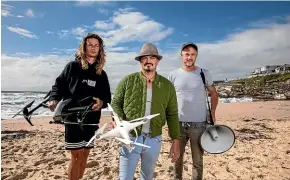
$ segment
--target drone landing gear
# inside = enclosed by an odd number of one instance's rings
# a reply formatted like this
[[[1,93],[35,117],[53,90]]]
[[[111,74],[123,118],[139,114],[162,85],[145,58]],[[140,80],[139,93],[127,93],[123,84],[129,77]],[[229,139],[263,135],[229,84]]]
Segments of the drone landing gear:
[[[135,144],[134,143],[130,143],[127,147],[130,153],[135,149]]]
[[[83,122],[86,116],[89,112],[94,112],[91,109],[93,105],[93,103],[90,103],[92,104],[86,107],[82,107],[72,108],[67,109],[65,113],[61,115],[63,116],[67,115],[67,116],[64,120],[59,121],[55,121],[56,124],[75,125],[79,125],[82,130],[84,131],[83,126],[98,126],[98,124],[84,124]],[[68,116],[74,114],[75,113],[77,118],[77,122],[71,122],[65,120],[69,117]]]
[[[18,112],[11,118],[13,118],[20,114],[22,112],[23,115],[26,121],[32,126],[34,126],[31,121],[31,117],[34,111],[35,111],[39,108],[41,107],[48,108],[48,105],[46,104],[49,100],[49,96],[51,92],[52,91],[49,91],[44,98],[46,100],[44,100],[31,110],[29,112],[28,108],[30,108],[35,101],[35,100],[32,101],[25,106]]]

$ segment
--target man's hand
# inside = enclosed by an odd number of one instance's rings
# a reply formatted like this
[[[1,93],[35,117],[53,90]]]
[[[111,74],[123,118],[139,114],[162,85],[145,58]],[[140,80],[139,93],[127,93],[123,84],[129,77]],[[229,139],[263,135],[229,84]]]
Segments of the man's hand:
[[[110,129],[114,129],[116,126],[116,122],[112,119],[111,119],[108,124],[110,125]]]
[[[215,113],[218,103],[219,96],[217,91],[215,87],[215,86],[212,85],[212,86],[207,87],[207,89],[209,92],[211,96],[211,111],[212,117],[214,122],[216,122],[216,118]],[[210,121],[210,119],[207,120]]]
[[[215,112],[213,110],[211,113],[214,124],[216,123],[216,119]],[[210,117],[208,115],[207,120],[207,122],[210,123]]]
[[[58,101],[56,100],[51,100],[53,101],[49,101],[48,103],[48,107],[51,111],[55,111],[54,110],[56,107],[58,103]]]
[[[180,140],[176,139],[175,140],[174,139],[171,147],[169,156],[173,159],[172,160],[171,162],[175,162],[179,159],[180,155],[180,150],[179,141]]]
[[[93,106],[92,109],[96,111],[98,111],[103,105],[103,101],[98,98],[94,98],[96,97],[92,98],[97,101],[96,102]]]
[[[215,125],[216,121],[216,118],[215,111],[210,112],[212,113],[212,117]]]

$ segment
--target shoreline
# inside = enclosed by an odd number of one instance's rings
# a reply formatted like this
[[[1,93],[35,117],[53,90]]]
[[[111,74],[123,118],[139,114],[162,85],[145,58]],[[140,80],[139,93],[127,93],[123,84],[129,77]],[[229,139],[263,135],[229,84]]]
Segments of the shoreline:
[[[216,112],[218,115],[218,110],[220,106],[228,106],[232,105],[235,106],[240,105],[244,106],[249,105],[251,106],[256,104],[267,103],[282,103],[282,104],[290,102],[290,100],[282,100],[272,99],[274,100],[268,99],[269,100],[265,99],[267,100],[254,100],[250,102],[237,102],[225,103],[221,103],[219,102]],[[32,119],[45,119],[52,118],[52,115],[36,115],[31,117],[32,121],[34,120]],[[1,121],[14,120],[24,120],[23,116],[18,115],[18,117],[12,118],[13,117],[7,118],[2,118],[1,116]],[[101,115],[101,117],[108,117],[111,115],[106,113],[108,113],[107,109],[106,111],[105,109],[104,114]]]
[[[219,102],[218,106],[220,106],[222,104],[242,104],[240,103],[245,104],[257,103],[266,102],[290,102],[290,100],[288,99],[284,100],[270,99],[253,99],[253,101],[249,102],[237,102],[223,103]],[[19,116],[14,118],[10,117],[1,117],[1,121],[6,120],[19,120],[24,119],[23,117]],[[37,116],[32,116],[32,118],[38,118],[36,119],[42,118],[47,119],[45,118],[50,118],[53,116],[51,115],[35,115]],[[105,110],[104,113],[103,115],[102,113],[102,117],[110,116],[109,114],[105,114],[109,111]],[[232,98],[236,98],[234,97],[229,97]],[[249,97],[244,97],[247,98]]]

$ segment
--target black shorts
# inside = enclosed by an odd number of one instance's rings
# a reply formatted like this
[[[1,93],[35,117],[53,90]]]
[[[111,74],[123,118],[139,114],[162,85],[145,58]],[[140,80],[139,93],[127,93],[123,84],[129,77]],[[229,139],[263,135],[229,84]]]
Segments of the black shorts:
[[[65,127],[65,149],[68,150],[74,150],[83,148],[87,148],[89,149],[94,147],[94,141],[92,141],[87,147],[86,145],[95,134],[95,132],[98,128],[98,126],[96,125],[83,125],[83,131],[81,128],[78,124],[66,124]]]

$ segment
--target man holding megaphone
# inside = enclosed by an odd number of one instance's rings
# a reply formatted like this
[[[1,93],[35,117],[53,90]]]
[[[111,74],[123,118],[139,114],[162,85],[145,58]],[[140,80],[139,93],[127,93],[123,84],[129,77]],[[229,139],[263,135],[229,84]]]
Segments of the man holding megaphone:
[[[173,84],[176,90],[178,105],[180,128],[180,157],[175,164],[175,179],[182,179],[183,163],[183,157],[187,141],[190,140],[193,164],[192,175],[192,180],[202,180],[203,176],[203,157],[204,151],[198,142],[200,137],[206,129],[206,122],[210,115],[215,122],[215,111],[218,104],[218,93],[213,85],[213,81],[210,72],[195,65],[198,53],[198,47],[192,43],[187,43],[182,46],[181,50],[182,68],[179,68],[173,71],[169,74],[168,78]],[[211,101],[211,114],[209,113],[206,102],[207,94],[206,90],[210,93]],[[201,72],[205,78],[205,85],[202,79]]]

